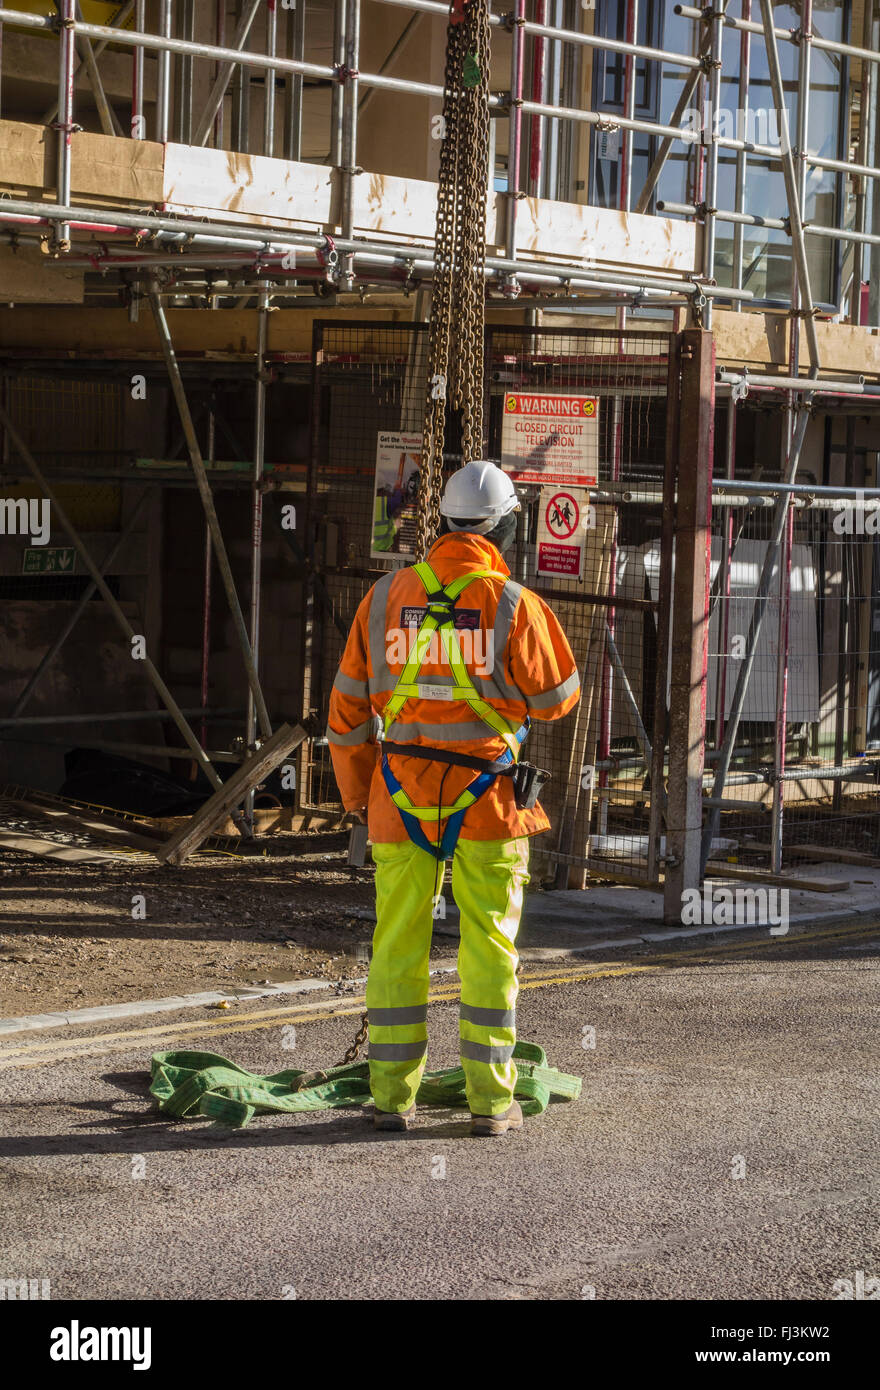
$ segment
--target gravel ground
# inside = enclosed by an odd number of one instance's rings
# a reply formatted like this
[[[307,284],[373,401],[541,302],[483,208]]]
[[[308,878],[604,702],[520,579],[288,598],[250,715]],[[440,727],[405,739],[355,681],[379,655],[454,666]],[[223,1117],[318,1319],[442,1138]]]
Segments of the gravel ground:
[[[58,864],[14,851],[0,855],[0,1016],[59,1010],[222,988],[226,985],[305,978],[348,979],[366,975],[366,949],[372,935],[372,869],[348,869],[338,841],[322,837],[310,851],[242,859],[208,853],[178,868],[164,867],[143,854],[86,865]]]

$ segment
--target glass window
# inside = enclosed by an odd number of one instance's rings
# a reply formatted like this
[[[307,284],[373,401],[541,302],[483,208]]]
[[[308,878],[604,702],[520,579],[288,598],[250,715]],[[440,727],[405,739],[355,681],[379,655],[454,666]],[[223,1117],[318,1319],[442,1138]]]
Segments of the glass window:
[[[714,118],[720,134],[770,146],[779,144],[779,132],[763,36],[753,33],[745,44],[741,32],[727,27],[723,30],[721,102],[718,113],[703,112],[706,122]],[[785,231],[718,223],[715,274],[721,284],[733,284],[737,278],[761,301],[789,300],[791,285],[791,242]],[[781,165],[758,154],[720,151],[717,206],[737,210],[738,165],[742,180],[742,211],[782,219],[788,211]],[[841,103],[848,84],[847,62],[840,56],[812,48],[807,148],[813,153],[845,159]],[[705,168],[701,166],[698,147],[675,142],[665,163],[650,207],[660,200],[681,203],[701,202],[705,196]],[[636,62],[638,114],[670,125],[687,73],[683,70],[646,62]],[[639,41],[677,52],[695,52],[699,26],[675,14],[673,5],[639,4]],[[618,207],[620,155],[619,140],[594,131],[592,200],[601,206]],[[830,239],[806,238],[814,300],[830,306],[838,293],[839,249]],[[840,215],[839,176],[827,171],[808,170],[805,220],[835,226]],[[623,56],[597,54],[593,80],[604,111],[623,111]],[[813,6],[813,29],[824,38],[849,42],[852,10],[849,0],[825,0]],[[797,130],[799,47],[781,40],[779,48],[787,112],[793,141]],[[660,139],[639,133],[634,140],[632,201],[635,205]],[[598,0],[597,27],[608,36],[622,37],[625,20],[626,0]],[[803,4],[774,2],[775,25],[786,30],[800,29]],[[758,0],[731,0],[730,14],[760,20]],[[745,52],[749,54],[749,82],[746,100],[741,100],[740,76]],[[691,130],[699,128],[698,93],[685,117]]]

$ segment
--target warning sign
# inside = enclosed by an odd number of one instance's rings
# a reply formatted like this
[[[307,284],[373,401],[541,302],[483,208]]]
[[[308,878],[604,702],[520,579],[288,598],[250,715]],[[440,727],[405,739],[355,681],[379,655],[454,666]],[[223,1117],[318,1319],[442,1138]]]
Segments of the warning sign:
[[[587,486],[595,484],[598,468],[599,426],[599,403],[596,397],[570,393],[561,394],[508,392],[504,397],[502,427],[502,464],[516,482],[554,483]]]
[[[538,576],[562,576],[579,579],[583,578],[584,542],[584,531],[591,523],[593,512],[584,493],[578,489],[565,490],[542,488],[537,539],[538,563]]]
[[[547,503],[545,510],[545,520],[548,531],[557,539],[566,540],[577,530],[579,519],[579,504],[570,493],[556,492]]]

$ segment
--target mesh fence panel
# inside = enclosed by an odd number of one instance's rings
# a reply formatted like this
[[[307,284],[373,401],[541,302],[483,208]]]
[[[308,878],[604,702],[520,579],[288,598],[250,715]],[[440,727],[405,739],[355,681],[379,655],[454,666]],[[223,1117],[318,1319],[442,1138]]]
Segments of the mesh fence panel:
[[[771,866],[773,841],[780,845],[785,868],[823,859],[832,863],[841,850],[880,854],[880,691],[880,603],[876,597],[878,568],[877,505],[854,488],[839,488],[833,497],[798,498],[793,508],[790,551],[778,553],[725,788],[715,855],[763,870]],[[746,657],[758,578],[768,552],[776,494],[770,481],[765,495],[738,499],[731,488],[724,503],[715,497],[712,552],[712,589],[707,714],[707,768],[714,769],[721,741],[729,730],[735,688]]]
[[[554,828],[534,842],[534,864],[568,882],[567,863],[598,876],[644,880],[653,875],[648,843],[657,832],[651,821],[648,776],[653,729],[656,662],[656,581],[658,573],[666,438],[669,338],[664,334],[585,329],[550,332],[493,329],[489,336],[490,454],[498,458],[504,450],[504,402],[509,393],[580,394],[595,399],[598,424],[593,483],[581,490],[553,480],[520,484],[524,516],[521,543],[511,564],[513,574],[550,603],[563,625],[581,673],[582,697],[577,710],[560,722],[533,726],[528,757],[553,775],[542,797]],[[554,499],[568,492],[587,507],[588,528],[583,531],[583,572],[581,578],[538,573],[541,549],[554,534]]]
[[[506,557],[514,578],[539,592],[558,614],[581,670],[584,694],[576,712],[552,725],[535,721],[525,756],[552,774],[542,796],[553,829],[533,843],[535,873],[563,877],[588,865],[597,875],[646,881],[654,873],[648,842],[659,830],[652,820],[648,773],[655,718],[656,620],[669,368],[669,334],[590,329],[555,332],[489,327],[486,348],[488,455],[499,460],[511,446],[505,401],[512,395],[524,398],[578,396],[596,401],[588,445],[573,444],[575,484],[556,471],[517,483],[522,507],[517,545]],[[309,521],[317,574],[305,655],[305,705],[326,721],[330,689],[357,604],[381,572],[402,563],[417,505],[412,480],[422,421],[427,347],[426,325],[349,324],[316,324]],[[307,806],[329,806],[339,801],[326,746],[315,739],[302,787]],[[580,573],[538,572],[539,548],[565,533],[577,511],[577,529],[567,537],[582,548]],[[458,467],[456,420],[447,422],[445,467]],[[519,472],[540,474],[544,453],[540,440]],[[548,505],[557,494],[568,513],[548,528]],[[385,519],[389,510],[395,519],[394,537]]]

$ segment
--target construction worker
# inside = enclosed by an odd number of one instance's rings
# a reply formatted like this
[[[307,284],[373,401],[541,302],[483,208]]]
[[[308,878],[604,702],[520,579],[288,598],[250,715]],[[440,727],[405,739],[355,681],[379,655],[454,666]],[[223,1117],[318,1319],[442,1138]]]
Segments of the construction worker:
[[[370,1076],[377,1129],[408,1129],[426,1059],[429,962],[433,917],[439,915],[444,864],[452,858],[452,891],[460,911],[460,1051],[473,1134],[494,1135],[522,1127],[522,1110],[514,1097],[517,934],[528,872],[529,837],[550,827],[536,794],[544,774],[518,758],[531,719],[554,720],[568,713],[580,697],[577,665],[557,619],[539,596],[510,579],[502,554],[514,542],[519,506],[511,479],[491,462],[476,460],[449,478],[440,506],[443,530],[422,564],[387,573],[371,588],[358,609],[332,690],[327,735],[344,807],[368,824],[376,873],[377,919],[366,997],[369,1016]],[[381,719],[385,739],[374,737]]]

